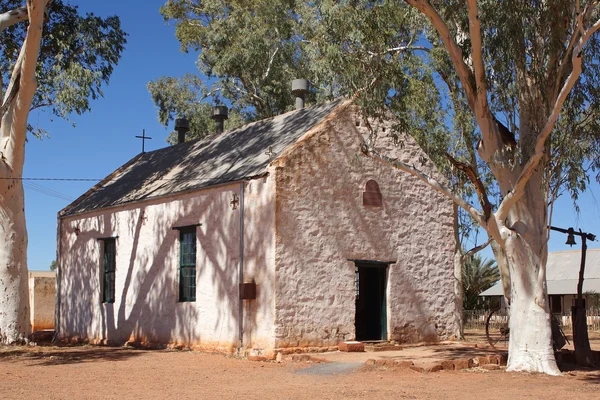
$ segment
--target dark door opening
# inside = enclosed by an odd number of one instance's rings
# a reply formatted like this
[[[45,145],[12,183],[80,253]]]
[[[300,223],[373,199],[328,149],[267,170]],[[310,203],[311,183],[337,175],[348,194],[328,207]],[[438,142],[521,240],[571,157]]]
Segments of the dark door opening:
[[[356,331],[356,340],[360,341],[379,340],[387,340],[386,291],[386,282],[387,268],[388,264],[384,263],[370,262],[356,262],[355,266],[356,302],[355,327]]]

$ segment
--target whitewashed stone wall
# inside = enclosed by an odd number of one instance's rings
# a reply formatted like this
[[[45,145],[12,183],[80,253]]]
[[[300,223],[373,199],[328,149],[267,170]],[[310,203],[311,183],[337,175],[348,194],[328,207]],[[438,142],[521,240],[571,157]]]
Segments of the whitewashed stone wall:
[[[62,338],[79,338],[98,343],[111,342],[121,344],[129,341],[145,344],[170,344],[232,352],[239,347],[238,318],[239,208],[233,210],[230,204],[234,194],[239,196],[240,184],[225,186],[113,208],[60,220],[60,320],[59,333]],[[274,220],[272,183],[267,177],[245,183],[245,278],[256,280],[258,300],[244,301],[244,346],[273,347],[274,294],[273,289]],[[202,223],[197,229],[197,289],[195,302],[178,302],[179,231],[171,228]],[[116,298],[114,304],[102,304],[101,238],[117,236],[116,243]]]
[[[54,329],[54,321],[56,297],[56,278],[54,272],[38,271],[29,271],[29,278],[30,315],[32,332],[43,330],[50,330]]]
[[[389,267],[387,293],[388,338],[403,342],[432,341],[450,336],[454,323],[452,202],[409,175],[382,165],[362,155],[359,147],[361,135],[365,135],[367,130],[355,107],[346,105],[306,135],[274,163],[272,170],[276,183],[276,315],[275,342],[276,348],[337,345],[340,340],[355,339],[355,264],[348,259],[396,261]],[[392,127],[391,123],[381,124],[371,121],[371,126],[379,131],[378,146],[406,161],[419,165],[419,156],[425,155],[410,137],[402,137],[403,149],[395,145],[387,135]],[[383,208],[363,208],[362,197],[366,182],[372,178],[378,182],[383,198]],[[431,171],[431,162],[425,169]]]

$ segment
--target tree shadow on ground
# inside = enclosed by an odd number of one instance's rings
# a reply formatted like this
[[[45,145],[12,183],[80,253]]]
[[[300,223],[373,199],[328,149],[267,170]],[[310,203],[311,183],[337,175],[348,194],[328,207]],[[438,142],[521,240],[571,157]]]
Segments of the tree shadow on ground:
[[[581,373],[590,373],[589,378],[595,383],[600,384],[600,365],[593,367],[584,366],[577,364],[575,354],[573,350],[564,349],[555,353],[556,360],[561,372],[570,372],[578,375]],[[593,350],[595,354],[596,359],[600,359],[600,352]],[[582,376],[582,379],[588,379],[588,376]]]
[[[437,357],[450,360],[462,358],[471,358],[476,357],[496,355],[503,354],[507,354],[506,349],[496,349],[488,347],[474,347],[470,346],[466,347],[450,347],[444,346],[434,349],[433,351]]]
[[[99,347],[87,346],[41,346],[30,348],[24,347],[4,348],[0,348],[0,361],[18,361],[31,362],[31,366],[49,366],[84,363],[89,362],[118,361],[123,361],[143,355],[144,351],[123,348],[107,347]]]
[[[577,376],[578,380],[580,380],[586,383],[595,384],[600,385],[600,373],[598,370],[594,370],[594,373],[588,373],[582,376]]]

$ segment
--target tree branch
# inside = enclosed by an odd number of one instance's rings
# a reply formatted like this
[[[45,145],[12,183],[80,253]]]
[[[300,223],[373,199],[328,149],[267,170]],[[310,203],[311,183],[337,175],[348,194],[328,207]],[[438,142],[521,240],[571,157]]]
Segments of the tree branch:
[[[446,153],[446,156],[451,163],[456,169],[465,173],[471,182],[474,186],[483,210],[483,217],[485,221],[488,221],[491,215],[492,207],[490,203],[488,198],[486,189],[479,177],[473,166],[469,164],[464,162],[460,162],[452,157],[449,153]]]
[[[5,114],[3,115],[0,128],[2,132],[2,140],[1,144],[2,160],[11,171],[19,176],[22,172],[24,157],[24,149],[26,137],[29,109],[35,93],[37,85],[35,72],[41,43],[46,6],[52,0],[28,0],[27,5],[27,13],[29,21],[27,32],[16,63],[13,69],[9,86],[18,84],[18,89],[14,98],[10,103],[5,102],[8,106]],[[5,96],[5,101],[12,94],[10,89]]]
[[[46,103],[41,103],[30,107],[30,111],[32,111],[40,108],[52,106],[53,104],[52,102],[48,102]]]
[[[26,21],[28,19],[27,6],[23,6],[16,9],[0,14],[0,32],[4,31],[7,28],[11,26],[20,22]]]
[[[436,180],[408,164],[386,156],[372,149],[366,142],[363,146],[362,150],[364,154],[378,161],[410,174],[428,185],[454,202],[470,214],[473,219],[481,226],[485,229],[487,225],[481,213],[465,200],[453,194],[451,190]]]
[[[0,127],[1,125],[1,121],[9,107],[12,103],[16,96],[18,92],[20,84],[20,65],[16,65],[14,69],[18,72],[10,82],[6,93],[6,97],[3,101],[0,107]]]
[[[464,253],[464,257],[469,257],[477,253],[482,250],[490,244],[492,240],[491,237],[489,237],[486,242],[472,248],[466,252]]]
[[[269,74],[276,55],[278,52],[280,48],[280,46],[277,46],[277,47],[271,56],[266,70],[264,74],[263,75],[263,81],[266,80]]]
[[[471,82],[471,78],[472,74],[470,70],[463,60],[462,50],[458,46],[452,36],[448,27],[432,5],[428,1],[422,0],[405,0],[405,2],[421,11],[430,21],[438,32],[442,41],[448,52],[465,91],[470,106],[474,110],[477,93],[473,89]]]
[[[496,215],[499,220],[504,220],[508,214],[511,207],[520,199],[529,180],[544,155],[545,147],[545,142],[554,128],[557,119],[562,109],[563,104],[575,83],[582,72],[582,65],[581,52],[583,47],[587,42],[593,33],[600,29],[600,20],[599,20],[584,32],[573,52],[572,61],[573,68],[570,74],[566,80],[556,100],[552,111],[543,128],[537,136],[535,148],[534,152],[527,162],[515,184],[513,189],[506,195],[497,211]]]
[[[477,99],[477,103],[479,106],[482,113],[487,113],[488,106],[487,95],[487,90],[485,80],[485,70],[482,55],[481,29],[476,0],[467,0],[467,4],[469,20],[469,27],[472,49],[471,51],[475,77]]]
[[[377,56],[381,56],[387,54],[405,51],[409,50],[430,52],[431,50],[428,48],[424,46],[417,46],[407,45],[405,46],[399,46],[391,48],[389,48],[380,53],[379,53],[368,51],[366,52],[372,57]]]

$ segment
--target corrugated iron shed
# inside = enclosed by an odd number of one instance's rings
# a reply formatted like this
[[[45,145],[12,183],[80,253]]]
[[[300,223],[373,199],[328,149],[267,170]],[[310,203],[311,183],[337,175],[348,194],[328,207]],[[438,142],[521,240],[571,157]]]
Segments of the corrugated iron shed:
[[[581,250],[567,250],[563,251],[549,253],[547,264],[547,273],[548,295],[568,295],[577,294],[577,287],[581,258]],[[600,249],[588,249],[586,255],[586,262],[584,278],[583,292],[595,292],[600,293]],[[498,283],[480,294],[480,296],[499,296],[503,295],[502,287],[499,281]]]
[[[319,105],[289,112],[285,114],[246,125],[240,128],[217,136],[186,142],[150,152],[139,154],[107,177],[61,211],[58,216],[70,216],[100,209],[189,191],[263,175],[269,163],[313,127],[326,118],[334,109],[342,104],[342,99]]]

